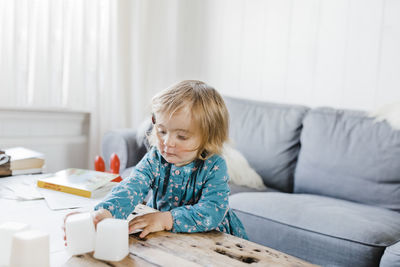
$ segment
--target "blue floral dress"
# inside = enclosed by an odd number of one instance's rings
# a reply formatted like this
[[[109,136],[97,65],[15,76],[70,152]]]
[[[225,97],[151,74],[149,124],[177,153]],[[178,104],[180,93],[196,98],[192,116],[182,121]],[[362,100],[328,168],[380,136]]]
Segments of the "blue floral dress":
[[[115,186],[102,202],[96,205],[95,209],[103,208],[109,210],[115,218],[125,219],[131,214],[138,203],[142,203],[148,192],[152,189],[152,196],[147,205],[160,211],[170,211],[173,218],[173,232],[205,232],[213,229],[247,239],[244,227],[236,215],[229,207],[229,192],[227,168],[224,159],[218,155],[214,155],[206,160],[196,160],[184,166],[178,167],[165,161],[157,149],[153,147],[134,168],[131,175]]]

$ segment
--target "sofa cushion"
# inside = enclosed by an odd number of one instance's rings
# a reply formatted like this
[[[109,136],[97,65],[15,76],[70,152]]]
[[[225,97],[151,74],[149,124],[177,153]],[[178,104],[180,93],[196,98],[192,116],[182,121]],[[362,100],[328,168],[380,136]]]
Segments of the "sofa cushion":
[[[364,205],[327,197],[305,194],[291,194],[276,192],[266,193],[240,193],[230,196],[230,206],[242,221],[250,240],[285,252],[323,266],[330,264],[337,266],[377,266],[385,248],[400,240],[400,214],[386,209]]]
[[[250,164],[262,178],[266,186],[275,188],[285,192],[293,192],[293,175],[299,149],[299,138],[303,120],[308,108],[303,106],[279,104],[224,97],[230,116],[230,137],[233,141],[234,147],[240,151],[246,158]]]
[[[381,259],[379,267],[400,267],[400,241],[386,248],[384,253]]]
[[[236,194],[242,192],[278,192],[278,190],[271,188],[265,187],[267,188],[260,189],[256,189],[245,186],[237,185],[230,182],[229,184],[230,192],[231,196],[232,194]]]
[[[301,137],[301,149],[295,173],[295,186],[294,191],[298,193],[309,193],[339,198],[400,211],[400,130],[394,130],[387,122],[377,122],[368,117],[364,113],[355,111],[336,110],[329,108],[319,108],[310,111],[304,119]]]
[[[367,117],[363,112],[339,110],[328,108],[319,108],[310,111],[304,119],[301,137],[301,148],[295,174],[295,193],[309,193],[339,198],[400,211],[400,131],[395,131],[387,122],[376,122],[371,118]]]

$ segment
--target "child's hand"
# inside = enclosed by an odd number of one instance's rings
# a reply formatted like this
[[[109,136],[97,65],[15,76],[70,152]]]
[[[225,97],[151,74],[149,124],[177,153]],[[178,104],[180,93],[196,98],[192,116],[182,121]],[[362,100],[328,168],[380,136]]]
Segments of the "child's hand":
[[[155,212],[136,217],[129,223],[129,233],[131,233],[138,229],[143,229],[142,233],[138,237],[143,238],[150,233],[165,230],[171,230],[173,225],[173,220],[172,216],[170,212]]]
[[[104,209],[101,209],[94,211],[91,213],[95,227],[97,227],[97,224],[102,220],[106,218],[112,218],[112,215],[108,210]],[[81,212],[71,212],[73,213],[68,213],[64,218],[62,229],[63,229],[64,233],[65,246],[67,246],[66,234],[65,223],[67,218],[72,215],[80,213]]]
[[[92,215],[94,226],[95,224],[95,228],[97,228],[97,224],[101,221],[106,218],[111,218],[113,217],[111,213],[106,209],[98,209],[100,210],[93,211],[91,215]]]

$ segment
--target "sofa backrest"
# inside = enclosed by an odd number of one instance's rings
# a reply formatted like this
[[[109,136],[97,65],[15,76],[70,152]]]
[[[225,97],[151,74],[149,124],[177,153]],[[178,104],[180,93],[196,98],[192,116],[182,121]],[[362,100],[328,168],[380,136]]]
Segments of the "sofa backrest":
[[[393,129],[387,122],[377,122],[362,112],[346,110],[338,110],[330,108],[318,108],[309,111],[303,122],[303,129],[301,135],[301,148],[295,174],[295,183],[294,192],[299,193],[309,193],[334,197],[382,207],[400,211],[400,131]]]
[[[152,125],[151,122],[151,118],[147,118],[136,130],[127,128],[123,129],[118,129],[112,130],[108,132],[103,136],[102,143],[102,155],[105,161],[106,167],[108,169],[110,168],[109,164],[109,160],[112,154],[115,153],[117,154],[120,160],[120,173],[123,173],[125,169],[133,166],[137,164],[142,158],[148,150],[149,146],[148,141],[146,137],[146,132],[148,132]]]
[[[250,164],[262,178],[266,186],[271,187],[286,192],[293,192],[293,180],[294,170],[297,159],[300,146],[299,139],[302,126],[302,121],[309,108],[298,105],[292,105],[280,104],[241,99],[229,97],[224,97],[230,116],[230,137],[233,142],[233,146],[241,152],[246,158]]]

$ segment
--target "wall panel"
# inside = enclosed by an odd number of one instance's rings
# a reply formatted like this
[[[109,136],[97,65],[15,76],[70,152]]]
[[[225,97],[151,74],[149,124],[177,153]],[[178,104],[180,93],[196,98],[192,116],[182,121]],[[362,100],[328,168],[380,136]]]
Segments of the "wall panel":
[[[261,54],[259,66],[261,70],[261,80],[262,92],[260,96],[263,99],[267,99],[273,101],[284,101],[285,97],[285,89],[287,73],[288,49],[291,24],[291,18],[293,2],[292,0],[284,0],[280,1],[268,0],[265,8],[263,7],[265,19],[264,31],[263,50]]]
[[[381,35],[382,13],[383,1],[379,0],[350,0],[348,16],[348,27],[346,36],[347,42],[345,54],[345,67],[343,95],[341,101],[341,105],[345,107],[351,107],[364,109],[368,109],[374,105],[374,96],[377,89],[377,79],[379,70],[378,65],[380,53],[379,52]]]
[[[242,12],[243,19],[242,46],[242,50],[240,54],[238,54],[241,63],[239,67],[240,71],[240,82],[239,84],[240,88],[246,88],[247,93],[250,95],[260,95],[261,89],[261,74],[262,70],[260,57],[263,51],[263,47],[265,20],[264,11],[266,2],[262,0],[258,0],[254,1],[245,1]]]
[[[399,0],[339,0],[335,1],[323,0],[243,1],[221,1],[214,5],[209,0],[208,7],[215,23],[215,27],[209,25],[203,33],[206,39],[211,36],[201,53],[208,56],[204,57],[204,66],[215,66],[199,75],[206,80],[217,81],[213,84],[224,94],[246,98],[302,104],[312,106],[329,106],[358,109],[374,109],[400,98],[400,52],[399,47],[400,41]],[[213,48],[211,40],[220,41]],[[221,20],[215,19],[217,13]]]
[[[396,0],[386,0],[384,8],[384,17],[381,35],[380,58],[379,64],[378,83],[375,95],[375,105],[379,105],[383,103],[389,103],[396,100],[400,102],[400,1]]]
[[[321,1],[320,14],[320,18],[318,28],[318,38],[316,42],[316,53],[314,91],[313,90],[314,102],[317,105],[323,105],[340,106],[343,90],[346,41],[346,33],[348,17],[348,0],[339,0],[335,1],[325,0]]]
[[[285,100],[289,102],[298,102],[313,101],[315,70],[317,36],[318,30],[320,1],[316,0],[304,0],[302,1],[294,1],[292,10],[288,51],[287,73],[286,82]]]

